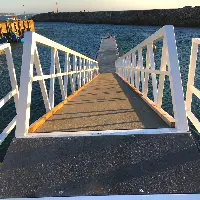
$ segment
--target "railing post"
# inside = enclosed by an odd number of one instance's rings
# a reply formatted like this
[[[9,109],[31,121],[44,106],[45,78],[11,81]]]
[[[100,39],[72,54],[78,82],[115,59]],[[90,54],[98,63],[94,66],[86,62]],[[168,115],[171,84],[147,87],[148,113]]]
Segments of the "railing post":
[[[125,79],[127,82],[127,56],[125,59]]]
[[[129,57],[129,71],[130,69],[129,78],[129,84],[133,83],[132,82],[132,63],[131,62],[132,58],[132,54],[130,54]]]
[[[144,69],[143,63],[142,48],[141,48],[138,53],[138,58],[139,56],[138,61],[139,69]],[[144,93],[144,72],[141,71],[141,77],[142,89],[142,93]]]
[[[129,55],[128,58],[128,82],[130,85],[131,81],[131,55]]]
[[[91,79],[91,63],[89,59],[88,63],[89,69],[89,82]]]
[[[148,93],[148,89],[149,77],[149,73],[147,72],[146,71],[145,76],[144,91],[144,95],[143,93],[144,97],[147,97]],[[147,70],[150,69],[150,65],[149,52],[147,47],[146,58],[146,68]]]
[[[91,74],[90,67],[91,67],[90,63],[91,65],[90,60],[88,60],[88,71],[89,69],[88,74],[88,81],[90,81],[90,72]]]
[[[152,43],[148,44],[147,49],[148,47],[149,56],[150,68],[153,70],[155,70],[155,63],[154,58],[153,45],[153,41]],[[152,73],[151,75],[152,79],[153,91],[154,102],[156,106],[157,104],[157,100],[158,90],[157,83],[156,74]]]
[[[188,131],[188,124],[186,114],[184,99],[184,95],[182,85],[180,70],[179,65],[177,52],[175,39],[174,30],[173,26],[165,26],[165,34],[167,46],[167,52],[168,56],[167,63],[170,73],[170,83],[171,89],[172,99],[174,114],[176,125],[176,127],[179,131],[184,132]]]
[[[136,79],[136,84],[135,82],[137,90],[139,90],[140,80],[140,71],[136,71],[135,75]],[[136,69],[139,69],[140,68],[139,63],[139,51],[138,53],[138,61],[136,65]]]
[[[165,79],[165,75],[161,74],[159,78],[158,94],[157,99],[157,105],[160,109],[162,105],[163,92]],[[162,53],[161,64],[160,71],[166,71],[166,67],[167,57],[166,53],[167,55],[166,46],[166,39],[163,39],[163,44]]]
[[[134,52],[132,55],[132,78],[133,76],[132,84],[135,88],[136,87],[136,83],[135,85],[136,79],[136,75],[134,70],[136,67],[136,57]]]
[[[93,63],[94,62],[90,61],[90,67],[91,71],[90,76],[90,80],[92,80],[93,72]]]
[[[194,81],[195,75],[196,65],[198,50],[198,44],[194,42],[193,38],[192,40],[192,44],[191,51],[190,61],[188,77],[187,89],[186,96],[186,109],[187,111],[191,111],[192,98],[192,94],[193,94],[190,88],[190,87],[194,85]]]
[[[129,68],[129,60],[127,55],[126,60],[126,81],[128,81],[129,71],[128,66]]]
[[[50,83],[49,98],[51,110],[52,109],[54,108],[54,96],[55,82],[55,78],[51,78]],[[56,50],[55,48],[51,48],[51,63],[50,74],[55,74],[55,62]]]
[[[86,81],[86,71],[85,73],[86,67],[86,61],[87,60],[83,59],[83,71],[84,69],[83,76],[83,85],[85,85]]]
[[[70,54],[68,54],[68,71],[71,73],[72,71],[72,67],[73,63],[71,66],[71,61],[72,55]],[[72,88],[73,84],[72,79],[72,74],[71,74],[68,76],[70,83],[71,91],[73,94],[73,88],[72,90],[73,86]]]
[[[97,74],[99,74],[99,66],[97,62],[96,64],[97,70]]]
[[[124,60],[122,58],[121,63],[121,74],[120,74],[122,78],[124,78],[123,74],[124,64]]]
[[[31,100],[32,84],[33,71],[34,57],[35,50],[36,44],[34,38],[34,33],[30,32],[26,32],[25,35],[25,42],[23,48],[22,65],[21,70],[20,87],[19,92],[18,111],[17,116],[16,127],[15,136],[18,138],[26,136],[28,132],[29,127],[30,111]]]
[[[76,91],[76,87],[78,83],[78,65],[77,67],[78,62],[78,58],[79,57],[75,56],[75,70],[76,74],[75,72],[74,86],[75,91]]]
[[[89,79],[89,73],[90,72],[86,71],[86,80],[88,83]],[[90,69],[89,68],[89,62],[90,61],[86,60],[86,70]]]
[[[67,53],[65,53],[65,62],[64,71],[66,74],[64,77],[64,86],[65,96],[65,100],[67,97],[68,83],[68,74],[67,74],[69,71],[69,54]]]
[[[78,88],[82,87],[81,86],[82,80],[82,72],[81,74],[82,66],[82,59],[83,58],[79,57],[79,75],[78,84]]]
[[[75,72],[74,74],[75,70],[76,60],[75,55],[73,55],[73,59],[72,68],[73,75],[72,76],[72,83],[71,85],[72,93],[76,92],[75,91],[75,81],[76,83],[75,76]]]

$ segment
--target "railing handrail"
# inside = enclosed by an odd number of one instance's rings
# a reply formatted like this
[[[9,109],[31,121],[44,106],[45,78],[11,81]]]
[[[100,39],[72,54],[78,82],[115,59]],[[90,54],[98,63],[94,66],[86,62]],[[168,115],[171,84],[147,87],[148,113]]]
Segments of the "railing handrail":
[[[32,84],[35,81],[39,81],[46,110],[47,113],[54,108],[54,90],[55,78],[57,77],[59,82],[62,99],[63,101],[67,98],[67,94],[68,80],[69,78],[72,91],[73,94],[75,91],[76,79],[79,88],[87,82],[93,78],[95,70],[98,74],[99,69],[98,66],[98,62],[81,54],[42,36],[38,34],[30,32],[25,32],[25,39],[23,48],[23,52],[20,82],[19,98],[18,111],[16,129],[16,137],[25,137],[28,133],[29,127],[30,111]],[[37,43],[47,46],[51,48],[51,58],[50,75],[44,75],[43,73],[37,48]],[[65,59],[64,72],[61,72],[60,63],[59,58],[58,51],[61,51],[65,53]],[[50,79],[50,86],[49,93],[48,95],[46,85],[44,79]],[[33,65],[35,65],[37,76],[33,76]],[[62,77],[64,76],[64,82]]]
[[[6,56],[7,63],[9,74],[10,79],[11,87],[12,88],[10,92],[8,92],[8,94],[1,99],[0,100],[0,108],[1,108],[13,97],[14,97],[14,101],[16,110],[17,113],[17,108],[18,100],[19,96],[18,87],[15,70],[13,60],[11,49],[11,47],[9,43],[5,43],[5,44],[0,45],[0,50],[5,52]],[[15,116],[3,131],[0,135],[0,145],[10,133],[14,128],[16,124],[16,116]]]
[[[27,32],[25,33],[26,35],[31,34],[35,41],[38,43],[51,47],[55,48],[61,51],[66,52],[70,54],[72,54],[78,57],[80,57],[84,59],[85,59],[98,63],[97,61],[90,58],[75,51],[60,44],[49,39],[34,32]]]
[[[177,130],[184,132],[188,132],[188,126],[185,108],[184,98],[179,65],[174,32],[174,27],[170,25],[169,25],[163,27],[139,44],[134,48],[119,58],[116,62],[116,72],[124,79],[130,84],[138,91],[140,90],[140,82],[142,85],[142,95],[144,100],[148,102],[156,110],[162,113],[171,119],[173,117],[170,115],[161,108],[162,104],[163,92],[164,87],[165,75],[169,74],[171,90],[173,106],[174,116],[174,120]],[[163,39],[162,57],[160,69],[160,73],[157,73],[158,70],[155,70],[155,66],[153,48],[153,43]],[[149,74],[151,74],[152,78],[154,102],[147,97],[149,80]],[[143,65],[143,60],[142,49],[147,47],[147,51],[146,56],[147,56],[146,69]],[[157,84],[156,74],[161,74],[159,80],[159,87]],[[136,62],[136,52],[138,52],[138,62]],[[166,70],[166,66],[168,66],[168,71]]]

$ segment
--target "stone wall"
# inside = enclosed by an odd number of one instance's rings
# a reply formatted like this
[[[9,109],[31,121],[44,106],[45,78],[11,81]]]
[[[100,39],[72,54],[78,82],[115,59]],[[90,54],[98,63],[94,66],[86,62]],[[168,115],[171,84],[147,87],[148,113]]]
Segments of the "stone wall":
[[[119,11],[111,11],[89,12],[76,12],[54,13],[52,12],[35,15],[32,19],[36,22],[67,22],[78,23],[111,24],[116,24],[139,25],[151,25],[156,26],[154,25],[162,26],[167,24],[171,24],[177,26],[189,26],[200,27],[200,7],[183,7],[185,8],[173,9],[167,9],[145,10]]]

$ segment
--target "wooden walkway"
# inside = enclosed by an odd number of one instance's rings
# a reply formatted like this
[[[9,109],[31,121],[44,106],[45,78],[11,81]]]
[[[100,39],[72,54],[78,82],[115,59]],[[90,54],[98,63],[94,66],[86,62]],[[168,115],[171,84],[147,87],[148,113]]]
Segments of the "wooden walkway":
[[[116,43],[113,39],[108,39],[108,42],[103,42],[100,47],[98,54],[100,73],[94,80],[59,110],[37,129],[33,131],[39,133],[62,132],[96,131],[113,130],[124,130],[143,129],[168,128],[168,125],[144,102],[139,95],[134,92],[117,74],[113,73],[115,70],[115,61],[118,57],[118,51]]]
[[[83,131],[106,130],[113,130],[152,128],[163,128],[167,126],[163,120],[130,88],[115,74],[109,73],[101,74],[74,98],[44,123],[36,132],[57,132]]]

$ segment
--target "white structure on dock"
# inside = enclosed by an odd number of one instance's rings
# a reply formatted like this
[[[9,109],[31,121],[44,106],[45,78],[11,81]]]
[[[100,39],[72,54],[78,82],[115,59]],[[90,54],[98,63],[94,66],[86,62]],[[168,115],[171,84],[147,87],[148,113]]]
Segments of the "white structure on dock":
[[[145,200],[158,199],[187,199],[196,200],[200,198],[200,194],[176,194],[180,193],[192,193],[188,186],[181,186],[186,184],[190,185],[200,183],[200,179],[196,179],[191,183],[188,177],[190,172],[181,171],[186,165],[190,169],[196,169],[200,166],[199,153],[191,136],[188,125],[188,118],[200,132],[200,123],[191,111],[192,97],[193,93],[200,99],[200,91],[194,87],[194,82],[198,47],[200,39],[193,39],[186,97],[184,96],[173,26],[165,26],[123,56],[118,57],[118,48],[115,38],[111,37],[102,39],[98,56],[98,62],[35,33],[25,32],[25,41],[23,49],[22,65],[19,92],[17,83],[10,45],[8,44],[0,45],[0,51],[5,50],[12,89],[0,102],[0,108],[4,106],[10,99],[14,97],[17,115],[0,135],[1,144],[16,125],[15,137],[16,141],[12,143],[2,167],[2,178],[0,182],[3,186],[1,191],[6,193],[0,195],[1,198],[16,197],[31,197],[25,194],[30,191],[29,186],[26,187],[27,180],[21,179],[20,187],[16,183],[16,188],[22,188],[21,195],[19,189],[12,188],[17,191],[12,193],[7,184],[11,182],[10,173],[17,177],[17,173],[23,171],[24,175],[29,168],[28,164],[20,165],[26,159],[29,146],[37,154],[36,158],[32,157],[38,169],[43,169],[42,159],[37,163],[40,156],[37,152],[37,148],[41,149],[44,160],[52,153],[52,158],[58,152],[58,159],[64,155],[62,162],[64,168],[67,162],[69,167],[74,162],[72,171],[66,173],[66,178],[70,172],[73,174],[64,184],[64,191],[53,192],[52,186],[48,189],[48,181],[44,182],[49,175],[43,175],[44,185],[40,184],[32,197],[57,195],[68,200],[67,196],[72,196],[68,199],[137,199]],[[113,126],[101,118],[103,130],[97,130],[93,127],[79,131],[68,131],[61,128],[71,126],[71,125],[58,125],[62,119],[57,116],[53,118],[59,110],[64,115],[66,110],[72,109],[65,106],[70,103],[76,116],[66,118],[65,123],[66,124],[73,118],[77,118],[78,112],[74,107],[82,103],[86,110],[98,108],[92,111],[86,116],[80,114],[79,121],[89,120],[91,113],[96,113],[95,117],[106,115],[116,116],[116,129],[105,130],[106,125]],[[30,113],[32,86],[34,81],[39,81],[45,107],[47,114],[30,126]],[[78,151],[77,160],[79,155],[89,163],[94,161],[94,171],[100,166],[106,169],[100,169],[99,176],[103,173],[105,180],[93,175],[94,184],[87,180],[93,172],[88,172],[90,167],[77,164],[83,171],[83,179],[74,180],[77,175],[72,173],[76,170],[76,163],[65,150],[72,153]],[[158,127],[145,127],[145,121],[142,116],[137,113],[137,105],[131,110],[124,107],[118,100],[126,102],[128,98],[131,105],[138,97],[141,101],[140,110],[144,104],[149,108],[143,110],[143,115],[158,116],[150,120],[158,122]],[[43,45],[51,48],[51,63],[49,75],[44,75],[42,69],[38,52],[37,45]],[[157,191],[158,186],[152,184],[152,190],[147,188],[134,191],[134,187],[139,187],[137,183],[150,188],[150,176],[170,177],[171,172],[176,179],[166,181],[158,179],[159,184],[167,188],[159,191],[175,194],[153,195],[152,191]],[[169,77],[173,107],[174,117],[162,109],[165,76]],[[153,44],[159,40],[163,43],[160,69],[155,67]],[[58,78],[63,103],[56,106],[54,101],[55,89],[55,78]],[[104,158],[97,154],[105,151],[104,144],[108,151],[114,153],[104,162],[107,163],[116,158],[110,165],[97,164]],[[131,123],[137,128],[124,130],[117,127],[130,124],[129,117],[127,113],[135,114],[135,120]],[[112,75],[106,73],[98,74],[110,64],[114,66],[116,74]],[[58,52],[63,52],[65,56],[64,72],[61,72]],[[94,100],[83,99],[80,94],[85,97],[90,94],[94,96],[101,92],[104,96],[100,99]],[[56,131],[42,132],[36,130],[45,130],[44,125],[48,123],[57,128]],[[148,96],[150,83],[153,88],[153,101]],[[122,117],[117,118],[117,111],[125,113],[124,121],[120,121]],[[180,189],[172,190],[175,186],[166,185],[174,180]],[[118,196],[96,196],[99,195],[115,195],[115,188],[127,188],[123,190],[117,189]],[[46,79],[50,79],[50,88],[48,94],[45,82]],[[126,182],[132,176],[136,181],[135,186],[129,186],[133,182]],[[19,164],[17,169],[9,164],[19,160]],[[99,104],[107,99],[108,101],[106,109]],[[130,157],[137,153],[145,151],[144,155],[140,154],[138,158]],[[70,82],[72,95],[68,97],[67,91]],[[61,175],[62,170],[57,173],[52,171],[52,177]],[[114,112],[108,109],[109,105],[118,108]],[[23,155],[18,155],[17,148],[21,145],[23,150],[18,150]],[[141,181],[143,172],[147,183]],[[130,93],[134,93],[134,100],[129,98]],[[96,118],[90,118],[91,123],[96,123]],[[51,163],[44,163],[45,166],[51,168]],[[127,190],[130,196],[121,195]],[[191,152],[195,155],[192,160],[189,156]],[[108,85],[113,85],[113,89],[106,89]],[[131,152],[127,151],[135,148],[142,148]],[[10,171],[3,173],[7,165]],[[35,65],[37,76],[32,72]],[[109,83],[105,83],[107,77],[111,79]],[[118,161],[120,155],[121,162],[115,166]],[[153,146],[146,147],[151,141]],[[180,157],[181,163],[175,164]],[[94,140],[89,136],[97,136]],[[142,136],[144,141],[138,142]],[[116,167],[116,171],[108,172]],[[30,185],[34,184],[30,177]],[[78,136],[88,136],[82,139]],[[124,150],[119,150],[122,144]],[[137,173],[142,173],[138,179]],[[96,157],[100,159],[96,164]],[[87,107],[86,103],[93,104]],[[65,160],[69,155],[69,161]],[[152,156],[153,160],[147,160]],[[94,89],[99,91],[95,94]],[[93,192],[92,186],[96,187]],[[54,185],[58,184],[56,179]],[[154,173],[157,167],[160,168]],[[119,95],[124,92],[124,96]],[[129,137],[127,142],[125,137]],[[124,141],[127,146],[123,146]],[[162,145],[167,145],[164,149]],[[90,158],[86,158],[91,153]],[[135,174],[131,170],[136,170]],[[81,187],[80,191],[76,188]],[[141,143],[146,141],[145,145]],[[95,195],[90,197],[86,195]]]

